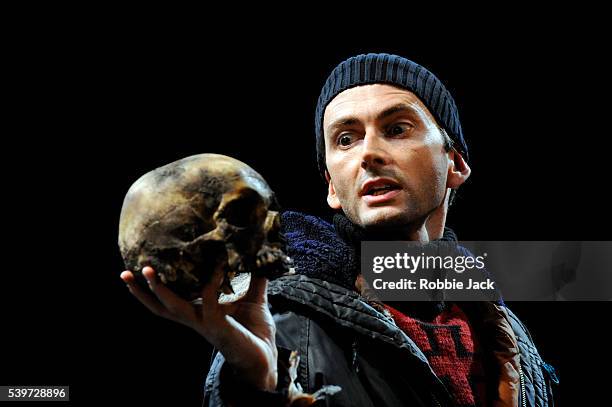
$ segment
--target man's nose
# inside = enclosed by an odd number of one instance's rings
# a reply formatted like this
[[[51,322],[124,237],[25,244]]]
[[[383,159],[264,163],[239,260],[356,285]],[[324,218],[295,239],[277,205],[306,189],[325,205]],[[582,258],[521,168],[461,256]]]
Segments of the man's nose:
[[[361,168],[366,169],[371,169],[374,167],[388,165],[389,160],[384,141],[382,136],[373,131],[365,135],[362,146]]]

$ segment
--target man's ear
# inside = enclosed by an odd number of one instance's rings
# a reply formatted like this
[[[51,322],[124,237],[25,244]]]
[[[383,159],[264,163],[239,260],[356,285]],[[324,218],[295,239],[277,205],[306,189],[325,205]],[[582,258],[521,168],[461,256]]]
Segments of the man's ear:
[[[327,202],[329,206],[333,209],[337,210],[341,209],[341,206],[336,193],[333,183],[329,174],[327,170],[325,172],[325,177],[328,183],[328,191]]]
[[[459,152],[453,149],[448,153],[449,164],[448,169],[447,184],[447,188],[456,189],[464,183],[469,177],[471,173],[471,169],[463,157]]]

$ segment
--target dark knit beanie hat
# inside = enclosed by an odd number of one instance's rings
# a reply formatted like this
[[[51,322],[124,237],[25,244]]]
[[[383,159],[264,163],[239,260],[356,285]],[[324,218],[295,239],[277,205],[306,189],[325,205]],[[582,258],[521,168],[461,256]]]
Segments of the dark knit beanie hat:
[[[425,68],[405,58],[396,55],[371,53],[352,57],[342,62],[334,69],[325,82],[318,100],[315,115],[315,123],[317,159],[320,172],[323,176],[326,170],[325,157],[325,146],[323,134],[323,116],[326,107],[332,99],[344,90],[357,86],[378,83],[384,83],[404,88],[414,93],[425,105],[454,142],[454,147],[468,160],[468,148],[463,136],[456,105],[450,93],[436,76]]]

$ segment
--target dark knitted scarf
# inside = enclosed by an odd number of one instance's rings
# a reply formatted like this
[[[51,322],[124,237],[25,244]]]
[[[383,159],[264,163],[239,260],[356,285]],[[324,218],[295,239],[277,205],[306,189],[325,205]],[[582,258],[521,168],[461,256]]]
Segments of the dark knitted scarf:
[[[351,245],[339,237],[333,225],[320,218],[296,212],[282,212],[281,223],[281,229],[286,241],[286,252],[293,260],[296,267],[296,272],[310,277],[325,280],[353,290],[355,279],[359,271],[359,259]]]
[[[399,236],[395,236],[389,233],[369,232],[353,223],[341,214],[334,215],[332,224],[320,218],[296,212],[287,211],[282,214],[282,231],[286,239],[286,252],[294,261],[297,273],[332,282],[351,290],[355,290],[355,281],[360,271],[360,250],[362,241],[391,240],[404,240]],[[446,305],[442,302],[390,302],[389,304],[401,311],[424,320],[431,320],[443,310]],[[441,240],[450,241],[458,241],[455,233],[449,228],[445,228]]]

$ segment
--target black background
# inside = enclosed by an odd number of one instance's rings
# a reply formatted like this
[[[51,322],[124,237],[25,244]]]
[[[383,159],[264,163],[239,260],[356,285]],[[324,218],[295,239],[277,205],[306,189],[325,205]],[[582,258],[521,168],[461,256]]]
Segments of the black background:
[[[247,31],[236,38],[225,31],[201,32],[199,28],[169,28],[162,24],[97,23],[93,29],[84,21],[75,25],[58,25],[46,30],[23,28],[9,36],[11,76],[9,143],[3,145],[6,231],[1,303],[2,353],[0,384],[69,384],[74,403],[120,400],[137,405],[199,405],[211,351],[202,338],[188,329],[152,316],[131,297],[118,277],[123,268],[116,241],[122,199],[130,184],[145,172],[188,155],[211,152],[234,156],[258,170],[276,191],[284,207],[326,216],[325,187],[316,171],[313,126],[314,109],[320,87],[333,67],[345,58],[363,52],[392,52],[411,58],[437,74],[455,97],[470,150],[472,174],[451,210],[448,222],[462,240],[608,240],[609,130],[608,74],[599,31],[582,31],[580,36],[566,27],[527,33],[516,25],[497,27],[492,23],[470,35],[459,36],[456,31],[443,32],[439,38],[415,30],[354,37],[344,30],[318,37],[289,36],[281,29],[259,36]],[[557,367],[561,377],[561,405],[573,405],[570,399],[596,399],[603,393],[595,371],[609,351],[607,303],[517,303],[512,308],[528,325],[544,359]]]

